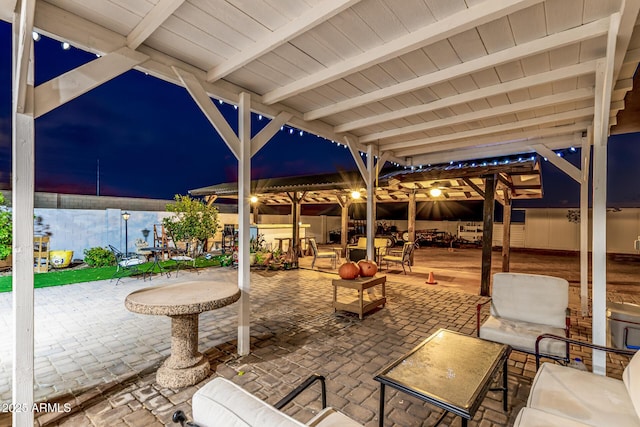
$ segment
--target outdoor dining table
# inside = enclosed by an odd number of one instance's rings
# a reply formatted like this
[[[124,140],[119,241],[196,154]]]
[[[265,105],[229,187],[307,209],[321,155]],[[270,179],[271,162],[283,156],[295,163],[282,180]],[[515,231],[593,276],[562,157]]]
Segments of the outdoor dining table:
[[[145,247],[140,249],[142,251],[152,252],[154,260],[150,267],[144,271],[143,276],[143,281],[146,280],[147,273],[149,275],[149,279],[151,280],[151,276],[155,270],[156,265],[161,275],[164,273],[169,277],[170,273],[164,269],[164,267],[160,264],[159,255],[168,250],[168,248],[164,247]]]
[[[172,388],[180,388],[195,384],[207,377],[210,370],[209,362],[198,350],[198,326],[199,314],[206,311],[217,309],[234,303],[240,298],[241,292],[238,287],[237,283],[231,283],[204,281],[190,281],[140,289],[131,293],[125,298],[125,306],[129,311],[141,314],[156,315],[165,315],[171,317],[171,355],[156,372],[156,382],[163,387]]]

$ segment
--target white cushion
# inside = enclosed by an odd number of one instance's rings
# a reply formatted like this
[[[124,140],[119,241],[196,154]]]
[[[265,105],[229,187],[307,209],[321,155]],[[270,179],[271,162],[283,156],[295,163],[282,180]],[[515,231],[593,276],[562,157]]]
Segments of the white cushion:
[[[622,378],[635,410],[636,416],[640,417],[640,350],[632,358],[623,372]]]
[[[223,378],[217,377],[198,390],[193,396],[192,403],[194,422],[203,427],[251,427],[299,427],[304,425],[244,390],[230,381]]]
[[[564,336],[566,330],[554,327],[535,323],[531,323],[490,316],[480,327],[480,338],[509,345],[517,350],[535,353],[535,343],[538,336],[545,333]],[[545,339],[540,341],[540,354],[551,355],[561,357],[566,357],[566,344],[561,341],[549,339]]]
[[[515,421],[512,427],[590,427],[589,425],[573,420],[532,408],[523,407],[519,412]]]
[[[640,420],[636,414],[626,388],[622,381],[588,372],[550,363],[544,363],[534,378],[527,406],[560,416],[578,421],[591,426],[616,427],[640,427]]]
[[[327,407],[320,412],[305,425],[315,427],[361,427],[363,426],[350,418],[338,411],[330,407]]]
[[[516,273],[496,273],[493,277],[491,312],[492,316],[532,323],[537,323],[564,329],[566,320],[566,309],[568,305],[568,282],[564,279],[550,276]]]
[[[195,260],[191,257],[182,255],[177,255],[179,256],[175,256],[171,257],[171,260],[176,261],[191,261]]]
[[[143,263],[143,261],[137,258],[134,258],[125,260],[119,262],[119,265],[122,267],[129,267],[139,265]]]

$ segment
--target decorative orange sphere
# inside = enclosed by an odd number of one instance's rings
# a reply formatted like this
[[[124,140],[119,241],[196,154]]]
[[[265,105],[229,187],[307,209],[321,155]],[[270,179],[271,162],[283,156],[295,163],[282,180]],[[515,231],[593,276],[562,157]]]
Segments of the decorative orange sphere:
[[[352,280],[358,277],[360,273],[360,268],[356,263],[352,262],[347,262],[340,266],[338,272],[339,276],[343,279],[348,280]]]
[[[371,277],[375,275],[377,273],[378,269],[377,265],[374,261],[370,260],[360,260],[358,263],[360,274],[363,277]]]

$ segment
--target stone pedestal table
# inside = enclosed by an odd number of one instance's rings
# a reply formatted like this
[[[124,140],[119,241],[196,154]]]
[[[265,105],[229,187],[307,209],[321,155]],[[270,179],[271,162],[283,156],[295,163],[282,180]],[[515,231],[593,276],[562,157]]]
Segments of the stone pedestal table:
[[[159,385],[169,388],[180,388],[195,384],[199,382],[208,376],[210,369],[209,363],[198,350],[198,318],[200,313],[226,306],[235,302],[240,298],[241,292],[238,288],[237,283],[227,283],[196,281],[191,281],[147,288],[133,292],[126,297],[125,306],[129,311],[141,314],[170,316],[172,320],[171,329],[171,355],[159,369],[156,375],[156,379]]]

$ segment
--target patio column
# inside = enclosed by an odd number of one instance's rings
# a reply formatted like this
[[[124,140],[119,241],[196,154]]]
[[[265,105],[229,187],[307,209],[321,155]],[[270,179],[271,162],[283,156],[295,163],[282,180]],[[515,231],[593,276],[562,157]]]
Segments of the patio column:
[[[367,177],[366,181],[367,185],[367,209],[366,207],[367,219],[366,231],[367,237],[367,259],[372,260],[376,260],[375,247],[376,218],[375,193],[376,182],[375,169],[375,161],[373,153],[373,145],[367,145]]]
[[[496,179],[496,175],[488,175],[484,177],[485,185],[484,193],[483,222],[482,255],[481,288],[480,296],[490,296],[491,270],[492,242],[494,215],[495,189]]]
[[[607,166],[608,118],[608,106],[610,102],[611,94],[612,61],[599,60],[596,69],[596,98],[594,118],[593,178],[593,200],[592,283],[592,304],[593,308],[592,323],[593,344],[606,345],[606,282],[607,278],[606,261],[606,248]],[[606,353],[593,350],[593,372],[602,375],[606,375]]]
[[[239,224],[238,237],[239,241],[238,268],[238,286],[241,291],[241,295],[238,316],[238,354],[247,355],[250,351],[250,296],[251,290],[249,254],[250,248],[250,216],[251,210],[250,206],[251,162],[251,128],[250,105],[250,95],[243,92],[239,98],[239,120],[238,131],[239,143],[238,170],[238,218]]]
[[[14,15],[13,29],[12,72],[12,216],[13,235],[12,252],[13,290],[12,295],[13,317],[13,359],[12,382],[12,403],[31,407],[34,402],[34,302],[33,239],[34,225],[32,220],[34,213],[34,141],[35,137],[34,120],[34,63],[32,31],[35,1],[25,1],[20,2],[19,12]],[[18,411],[12,413],[12,425],[17,426],[32,426],[34,422],[34,414],[31,410],[22,412]]]
[[[580,194],[580,288],[581,310],[583,316],[589,316],[589,310],[588,276],[589,268],[589,169],[591,149],[593,142],[593,127],[589,126],[587,132],[587,138],[583,138],[581,152],[581,171]]]
[[[512,207],[510,189],[506,187],[503,191],[503,197],[504,201],[503,210],[503,233],[502,256],[502,272],[509,272],[510,268],[510,231]]]
[[[351,198],[347,195],[338,195],[337,199],[341,209],[341,250],[342,256],[346,256],[346,249],[348,242],[348,230],[349,212],[349,208],[351,204]]]
[[[409,193],[408,210],[408,240],[414,242],[415,242],[416,236],[415,226],[416,220],[416,194],[414,189]]]

